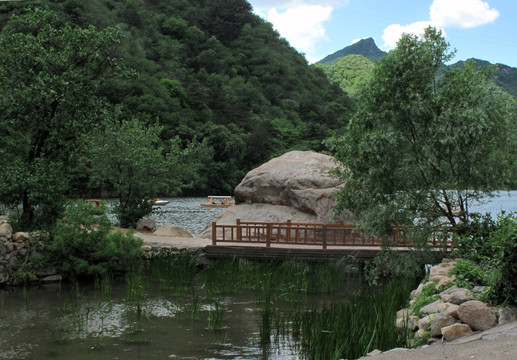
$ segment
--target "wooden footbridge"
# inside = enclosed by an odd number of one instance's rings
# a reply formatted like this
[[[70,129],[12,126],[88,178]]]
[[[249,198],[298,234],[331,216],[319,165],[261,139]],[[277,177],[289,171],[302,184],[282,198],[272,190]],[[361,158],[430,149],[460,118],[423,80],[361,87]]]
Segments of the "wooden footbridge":
[[[281,223],[259,222],[245,222],[238,220],[232,225],[227,225],[212,223],[212,245],[205,248],[205,255],[210,258],[233,257],[255,259],[273,259],[296,258],[314,261],[335,258],[353,258],[359,262],[371,259],[387,245],[397,251],[410,251],[414,245],[407,228],[395,227],[391,238],[382,240],[380,238],[370,237],[361,232],[352,224],[340,223],[330,224],[296,223],[289,221]],[[455,242],[451,231],[447,229],[446,231],[440,231],[432,235],[429,240],[429,244],[434,250],[450,251]]]

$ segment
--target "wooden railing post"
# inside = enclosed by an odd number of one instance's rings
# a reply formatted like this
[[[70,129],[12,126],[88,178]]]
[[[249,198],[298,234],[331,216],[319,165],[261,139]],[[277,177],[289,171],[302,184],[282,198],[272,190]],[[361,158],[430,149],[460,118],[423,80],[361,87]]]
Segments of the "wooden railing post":
[[[215,246],[216,246],[216,222],[212,222],[212,245]]]
[[[327,226],[325,223],[323,226],[323,249],[327,249]]]
[[[271,242],[271,225],[272,224],[268,223],[266,229],[266,247],[268,247],[269,249]]]
[[[237,239],[237,241],[240,242],[242,241],[242,230],[241,223],[240,219],[237,219],[236,222],[237,228],[236,226],[237,235],[236,233]]]
[[[286,238],[286,239],[289,244],[291,241],[291,220],[287,220]]]

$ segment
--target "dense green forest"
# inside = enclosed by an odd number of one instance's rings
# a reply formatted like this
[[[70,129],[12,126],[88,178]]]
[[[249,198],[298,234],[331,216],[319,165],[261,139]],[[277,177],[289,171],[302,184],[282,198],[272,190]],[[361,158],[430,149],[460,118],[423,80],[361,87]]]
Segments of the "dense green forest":
[[[133,76],[114,76],[106,78],[100,93],[113,105],[118,105],[125,119],[136,118],[150,125],[162,126],[160,136],[166,150],[170,139],[179,138],[181,148],[186,148],[194,141],[204,144],[204,156],[198,159],[197,171],[190,171],[189,186],[184,189],[184,194],[231,193],[234,187],[250,169],[277,155],[292,149],[320,151],[324,149],[321,142],[348,122],[353,111],[353,103],[339,87],[330,83],[321,70],[308,65],[305,59],[272,29],[271,25],[253,14],[246,0],[181,0],[59,0],[41,1],[27,2],[4,2],[0,4],[0,26],[13,29],[11,16],[24,14],[34,8],[46,6],[56,14],[60,22],[86,28],[91,24],[100,30],[110,27],[118,27],[122,34],[119,45],[111,50],[124,61],[125,66],[135,71]],[[74,180],[73,192],[80,193],[87,189],[88,178],[79,177]],[[21,33],[27,29],[16,29]]]
[[[357,94],[360,84],[370,77],[373,71],[374,64],[380,61],[387,53],[379,49],[372,38],[363,39],[332,54],[319,61],[316,65],[324,71],[332,82],[339,84],[344,91],[354,96]],[[503,64],[492,64],[487,61],[473,58],[468,60],[475,64],[477,69],[482,71],[486,69],[490,66],[494,67],[493,72],[493,80],[495,84],[508,93],[517,98],[517,69]],[[459,69],[463,69],[466,61],[459,61],[447,66],[443,66],[438,76],[442,76],[446,68]]]

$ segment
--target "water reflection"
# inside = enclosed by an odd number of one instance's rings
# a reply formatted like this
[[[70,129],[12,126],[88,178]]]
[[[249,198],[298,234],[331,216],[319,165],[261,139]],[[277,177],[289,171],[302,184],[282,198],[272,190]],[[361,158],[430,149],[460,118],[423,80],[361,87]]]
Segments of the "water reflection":
[[[215,331],[209,329],[208,316],[214,308],[212,303],[202,300],[198,317],[193,320],[187,312],[192,303],[192,297],[161,293],[148,289],[141,303],[141,314],[137,313],[137,303],[128,300],[124,280],[113,282],[111,295],[104,296],[90,284],[78,290],[65,286],[54,285],[0,292],[0,359],[204,359],[298,359],[298,350],[287,338],[283,343],[264,349],[258,342],[258,307],[253,294],[243,294],[222,298],[221,305],[224,309],[223,328]]]

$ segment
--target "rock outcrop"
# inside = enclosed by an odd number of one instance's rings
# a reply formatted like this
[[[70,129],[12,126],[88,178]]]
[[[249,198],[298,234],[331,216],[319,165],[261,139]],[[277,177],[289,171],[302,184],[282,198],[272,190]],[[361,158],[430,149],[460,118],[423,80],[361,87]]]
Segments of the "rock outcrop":
[[[166,224],[156,229],[153,234],[159,236],[179,237],[183,237],[192,238],[193,236],[188,230],[181,226],[169,224]]]
[[[326,155],[308,151],[292,151],[274,159],[249,172],[236,188],[234,194],[236,205],[225,210],[214,220],[219,224],[234,225],[237,218],[244,221],[271,222],[283,222],[289,220],[296,222],[323,223],[340,221],[351,222],[352,218],[349,213],[337,219],[333,218],[332,209],[335,204],[334,194],[344,185],[342,181],[331,175],[331,170],[338,166],[333,157]],[[207,229],[199,237],[210,237],[211,229]]]
[[[450,270],[454,268],[456,262],[444,259],[442,263],[431,268],[428,282],[420,285],[411,294],[410,305],[414,304],[417,298],[422,295],[422,290],[432,285],[438,293],[429,299],[433,302],[421,307],[418,314],[414,314],[412,308],[401,310],[397,313],[397,327],[406,327],[415,331],[415,322],[417,323],[415,338],[421,338],[430,334],[429,343],[441,339],[451,341],[463,336],[469,335],[477,331],[489,330],[497,325],[502,325],[517,319],[517,309],[509,307],[504,310],[494,308],[482,302],[475,299],[483,291],[483,287],[476,287],[472,290],[458,287],[454,284],[454,276],[449,277]],[[446,284],[451,287],[445,290],[437,284]],[[421,316],[416,321],[415,315]]]

